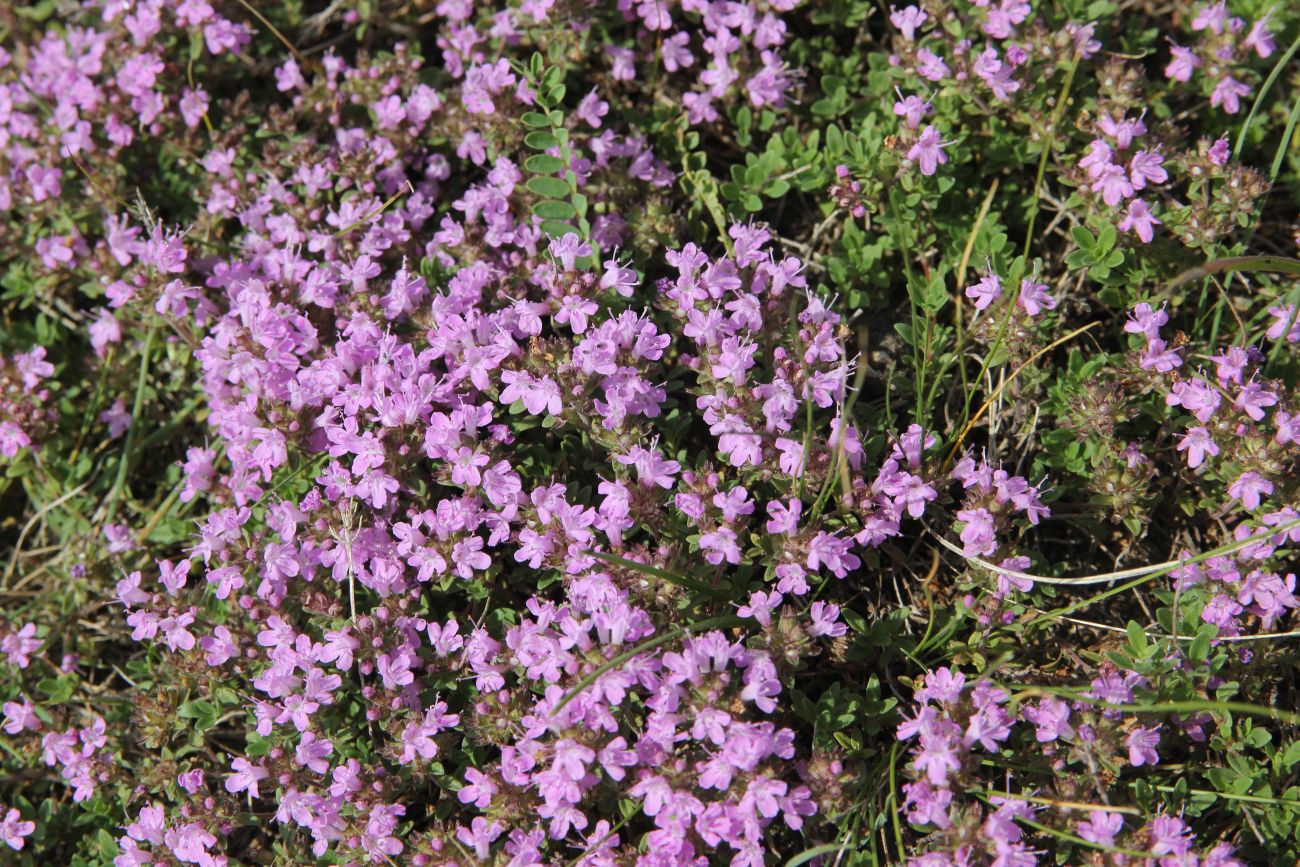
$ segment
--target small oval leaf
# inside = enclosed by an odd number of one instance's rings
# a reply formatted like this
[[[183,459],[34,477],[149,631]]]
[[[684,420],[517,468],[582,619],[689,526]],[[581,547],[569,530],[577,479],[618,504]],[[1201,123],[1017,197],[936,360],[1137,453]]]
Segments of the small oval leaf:
[[[537,203],[533,206],[533,213],[545,220],[569,220],[576,216],[576,210],[567,202],[552,200],[545,200]]]
[[[540,229],[549,236],[555,238],[561,238],[568,234],[573,234],[575,230],[573,226],[569,224],[552,220],[546,220],[541,223]]]
[[[560,179],[546,176],[534,176],[527,181],[526,186],[529,190],[539,196],[546,198],[567,198],[570,193],[569,185]]]
[[[537,154],[528,158],[525,162],[526,169],[531,173],[547,175],[564,170],[565,166],[563,161],[557,157],[546,154]]]
[[[559,143],[556,137],[549,132],[540,130],[536,130],[526,135],[524,140],[526,145],[532,149],[540,151],[544,151],[554,147],[558,147]]]

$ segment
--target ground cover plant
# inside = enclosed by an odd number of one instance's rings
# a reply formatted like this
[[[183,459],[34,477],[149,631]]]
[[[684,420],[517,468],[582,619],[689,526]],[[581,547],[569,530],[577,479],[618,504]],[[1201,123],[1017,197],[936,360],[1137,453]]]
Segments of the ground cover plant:
[[[44,0],[0,9],[0,863],[22,865],[785,865],[1286,864],[1300,859],[1300,759],[1295,554],[1300,541],[1300,13],[1290,3],[1075,0],[818,0],[497,0]]]

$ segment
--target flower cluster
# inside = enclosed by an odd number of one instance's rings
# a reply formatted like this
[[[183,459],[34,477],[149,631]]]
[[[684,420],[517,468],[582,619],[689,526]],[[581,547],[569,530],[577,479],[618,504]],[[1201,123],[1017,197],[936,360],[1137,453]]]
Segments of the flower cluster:
[[[1041,854],[1026,841],[1026,833],[1038,823],[1059,824],[1061,831],[1074,834],[1085,844],[1080,856],[1102,858],[1095,863],[1171,864],[1170,856],[1222,867],[1242,864],[1230,843],[1220,842],[1198,856],[1195,836],[1185,822],[1175,816],[1155,815],[1143,828],[1126,827],[1125,815],[1100,805],[1080,817],[1068,783],[1057,783],[1056,791],[1012,790],[1009,778],[1000,789],[991,788],[983,803],[963,796],[981,774],[982,756],[994,756],[1018,743],[1022,757],[1037,752],[1059,774],[1072,764],[1135,769],[1159,763],[1160,728],[1136,724],[1105,704],[1130,704],[1143,678],[1104,671],[1075,702],[1047,696],[1035,702],[1014,702],[1008,690],[983,679],[970,685],[963,673],[942,667],[926,675],[915,695],[915,714],[898,727],[898,738],[914,742],[907,767],[914,780],[903,785],[905,815],[910,824],[930,831],[927,849],[907,863],[921,867],[946,867],[957,864],[1039,864]],[[1045,808],[1059,799],[1074,803],[1053,812]]]
[[[1194,46],[1186,47],[1175,42],[1170,43],[1170,60],[1163,71],[1170,81],[1189,83],[1194,77],[1209,91],[1210,104],[1230,114],[1236,114],[1241,108],[1242,100],[1250,96],[1252,88],[1234,76],[1239,75],[1234,65],[1253,54],[1262,60],[1269,57],[1276,51],[1276,43],[1270,28],[1270,15],[1266,14],[1252,23],[1230,13],[1227,2],[1218,1],[1198,7],[1190,23],[1192,31],[1198,35]]]
[[[1255,850],[1294,861],[1296,753],[1286,716],[1260,711],[1282,689],[1300,529],[1294,356],[1300,329],[1291,263],[1238,257],[1245,243],[1295,232],[1262,203],[1267,177],[1235,158],[1221,114],[1179,107],[1194,79],[1215,106],[1235,114],[1291,17],[1246,22],[1218,3],[1191,12],[1198,43],[1145,70],[1180,21],[1088,3],[1094,22],[1021,0],[918,0],[880,15],[859,0],[802,6],[791,0],[374,4],[89,0],[1,15],[0,56],[0,503],[0,729],[0,840],[17,858],[143,865],[260,863],[677,865],[807,863],[837,851],[913,865],[1091,863],[1235,865]],[[1231,140],[1248,155],[1286,119],[1273,104]],[[1237,283],[1196,294],[1192,277],[1228,269]],[[890,810],[906,819],[875,853]]]

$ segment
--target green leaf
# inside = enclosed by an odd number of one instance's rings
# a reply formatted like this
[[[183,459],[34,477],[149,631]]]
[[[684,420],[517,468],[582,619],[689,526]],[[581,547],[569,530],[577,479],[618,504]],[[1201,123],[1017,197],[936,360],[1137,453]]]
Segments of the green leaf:
[[[206,731],[214,727],[220,714],[220,707],[213,702],[205,699],[196,699],[184,703],[177,709],[177,715],[182,718],[193,719],[195,729],[200,732]]]
[[[37,689],[49,697],[52,702],[61,704],[69,701],[76,689],[77,679],[75,675],[69,674],[62,674],[57,677],[44,679],[37,683]]]
[[[1191,643],[1188,653],[1189,659],[1196,664],[1208,659],[1210,648],[1210,642],[1218,633],[1218,628],[1212,625],[1208,625],[1199,631]]]
[[[559,142],[556,136],[546,131],[539,130],[528,133],[524,138],[525,143],[529,148],[540,151],[545,151],[559,146]]]
[[[569,224],[552,220],[544,220],[540,227],[543,232],[549,236],[556,238],[560,238],[567,234],[575,233],[575,227]]]
[[[571,191],[569,185],[560,179],[547,176],[537,176],[529,179],[526,185],[527,189],[535,194],[544,198],[567,198]]]
[[[1070,230],[1071,235],[1075,242],[1082,250],[1090,252],[1096,247],[1096,239],[1088,229],[1081,225],[1075,225]]]
[[[826,129],[826,152],[828,156],[837,156],[843,152],[845,145],[843,133],[836,124],[830,124]]]
[[[1107,223],[1100,231],[1097,237],[1096,250],[1097,255],[1113,249],[1117,240],[1117,233],[1115,227]]]
[[[537,154],[528,158],[524,164],[526,169],[533,174],[550,175],[565,169],[565,164],[560,158],[547,154]]]
[[[560,105],[563,101],[567,91],[565,86],[561,84],[547,89],[544,95],[546,104],[553,106]]]
[[[1298,763],[1300,763],[1300,741],[1296,741],[1289,746],[1283,755],[1281,761],[1283,771],[1288,771]]]
[[[538,112],[530,111],[524,113],[521,119],[524,124],[535,129],[545,129],[550,127],[551,123],[546,115]]]
[[[533,213],[544,220],[568,220],[576,217],[576,210],[568,202],[553,200],[544,200],[536,203],[532,209]]]

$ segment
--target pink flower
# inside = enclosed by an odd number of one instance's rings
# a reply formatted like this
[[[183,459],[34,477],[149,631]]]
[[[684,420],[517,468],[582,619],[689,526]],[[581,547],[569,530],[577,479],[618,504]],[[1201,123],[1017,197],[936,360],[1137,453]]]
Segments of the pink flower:
[[[1219,167],[1225,166],[1230,156],[1229,143],[1227,136],[1223,136],[1216,140],[1212,145],[1207,152],[1207,156],[1211,163]]]
[[[908,5],[900,11],[891,6],[890,22],[896,27],[907,42],[915,41],[916,30],[924,24],[929,16],[915,5]]]
[[[1121,814],[1097,810],[1091,810],[1088,820],[1078,823],[1077,830],[1081,838],[1105,846],[1113,846],[1116,837],[1123,828],[1123,818]]]
[[[959,535],[963,543],[963,553],[969,556],[989,556],[996,550],[997,546],[992,514],[985,508],[957,511],[956,520],[965,523]]]
[[[41,640],[35,637],[36,631],[36,625],[28,622],[16,632],[7,634],[0,641],[0,652],[4,653],[8,660],[19,668],[24,670],[30,663],[30,656],[36,652],[42,644]]]
[[[1202,65],[1202,60],[1191,49],[1173,44],[1171,48],[1172,59],[1165,69],[1165,74],[1168,79],[1185,83],[1190,80],[1195,70]]]
[[[1135,198],[1129,202],[1125,216],[1119,225],[1120,231],[1134,231],[1142,242],[1147,243],[1152,242],[1154,235],[1153,227],[1163,223],[1152,215],[1148,205],[1143,199]]]
[[[229,775],[224,785],[226,790],[232,794],[247,791],[253,799],[259,797],[259,782],[269,777],[269,771],[259,765],[254,765],[244,757],[235,757],[232,762],[233,774]]]
[[[23,821],[18,810],[11,808],[0,823],[0,840],[15,850],[22,850],[25,843],[25,838],[33,833],[36,826],[33,821]]]
[[[1183,435],[1177,447],[1178,452],[1187,451],[1187,463],[1190,468],[1196,469],[1203,463],[1206,456],[1216,456],[1220,453],[1220,449],[1215,443],[1208,430],[1201,425],[1190,429]]]
[[[1152,728],[1138,727],[1133,730],[1126,739],[1130,763],[1135,767],[1158,764],[1159,758],[1156,748],[1160,739],[1158,729]]]
[[[839,622],[840,606],[820,601],[813,602],[808,612],[810,620],[808,628],[808,635],[815,637],[823,636],[832,637],[843,636],[847,631],[846,624]]]
[[[1234,114],[1240,110],[1240,99],[1251,93],[1251,88],[1230,76],[1224,76],[1216,85],[1211,95],[1210,102],[1214,107],[1222,106],[1227,113]]]
[[[977,310],[985,310],[1001,297],[1002,291],[1002,285],[997,275],[989,273],[976,283],[966,288],[964,294],[973,301]]]
[[[939,131],[932,125],[927,125],[907,154],[907,160],[919,163],[922,175],[930,176],[936,173],[938,165],[948,163],[948,158],[943,149],[946,145],[941,139]]]
[[[1253,510],[1259,507],[1263,496],[1273,493],[1274,487],[1272,483],[1255,471],[1247,471],[1237,478],[1228,488],[1228,492],[1231,497],[1239,500],[1245,508]]]
[[[14,702],[4,702],[3,711],[5,718],[3,729],[8,735],[17,735],[24,731],[38,731],[41,727],[41,721],[29,699],[22,695],[22,703]]]
[[[680,472],[681,466],[677,461],[663,459],[657,448],[647,449],[641,446],[633,446],[628,455],[614,455],[619,464],[635,466],[638,476],[638,480],[643,486],[652,487],[656,485],[666,489],[672,488],[675,476]]]
[[[900,95],[900,100],[894,103],[893,108],[894,114],[904,118],[909,129],[916,129],[924,117],[934,110],[929,102],[925,101],[914,95],[910,95],[905,98]]]
[[[1134,194],[1134,188],[1126,172],[1122,167],[1113,164],[1109,164],[1102,167],[1095,181],[1091,186],[1091,191],[1101,193],[1103,201],[1110,206],[1117,205]]]
[[[1056,308],[1058,302],[1047,291],[1049,287],[1045,284],[1035,282],[1027,278],[1022,281],[1018,302],[1029,316],[1036,316],[1045,309],[1052,310]]]
[[[592,251],[590,245],[582,241],[576,233],[567,233],[563,237],[550,241],[549,250],[552,256],[559,260],[564,271],[573,271],[578,258],[590,256]]]
[[[1228,23],[1229,15],[1225,2],[1219,1],[1201,8],[1191,22],[1192,29],[1199,32],[1208,29],[1215,35],[1221,35]]]
[[[1168,314],[1163,307],[1156,309],[1146,302],[1139,302],[1133,309],[1124,326],[1125,333],[1140,334],[1146,337],[1148,341],[1158,338],[1161,327],[1168,323],[1169,319]]]
[[[1276,49],[1276,42],[1268,27],[1270,12],[1254,23],[1248,34],[1242,42],[1241,47],[1245,49],[1254,49],[1260,58],[1268,58]]]
[[[781,592],[773,592],[769,594],[762,591],[756,591],[751,594],[748,604],[740,607],[737,611],[738,617],[755,619],[760,625],[765,627],[770,626],[772,613],[778,608],[783,600]]]
[[[1105,171],[1107,166],[1112,165],[1113,150],[1107,142],[1099,138],[1090,143],[1088,153],[1079,162],[1079,167],[1085,169],[1091,178],[1098,179]]]
[[[767,511],[770,517],[766,525],[767,532],[774,535],[793,533],[797,530],[802,509],[802,502],[793,498],[787,506],[779,501],[772,501],[767,504]]]
[[[1129,162],[1129,173],[1133,187],[1139,190],[1144,188],[1148,183],[1157,184],[1164,183],[1168,178],[1167,170],[1162,167],[1163,155],[1156,151],[1139,150],[1135,153]]]

